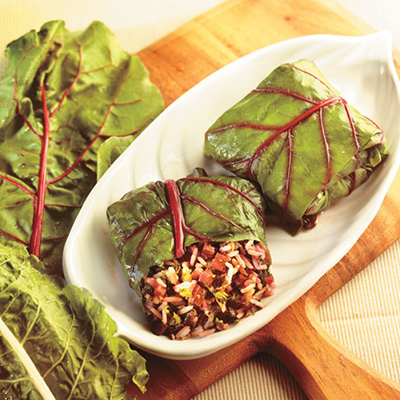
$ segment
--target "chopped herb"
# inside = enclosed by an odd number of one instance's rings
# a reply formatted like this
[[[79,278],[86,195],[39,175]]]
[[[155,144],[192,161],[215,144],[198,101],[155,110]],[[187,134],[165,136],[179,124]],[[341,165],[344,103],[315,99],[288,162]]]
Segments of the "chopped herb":
[[[173,312],[171,317],[169,321],[169,325],[171,326],[175,326],[180,325],[182,321],[180,316],[177,313]]]
[[[188,288],[184,289],[179,290],[180,297],[181,296],[187,298],[193,297],[192,296],[192,291]]]

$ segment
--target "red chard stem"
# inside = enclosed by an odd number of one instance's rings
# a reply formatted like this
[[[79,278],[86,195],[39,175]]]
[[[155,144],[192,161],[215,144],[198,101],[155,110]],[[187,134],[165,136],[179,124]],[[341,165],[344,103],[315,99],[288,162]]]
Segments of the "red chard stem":
[[[174,237],[175,241],[175,254],[176,258],[181,258],[184,254],[184,242],[183,221],[182,204],[181,206],[179,191],[176,184],[175,180],[166,180],[166,184],[169,201],[171,208],[172,217],[173,221]]]
[[[34,214],[32,228],[32,233],[30,245],[30,253],[40,258],[40,251],[42,231],[44,210],[47,185],[46,175],[47,169],[47,159],[50,131],[50,119],[47,105],[45,88],[45,84],[43,82],[40,87],[41,91],[44,130],[42,140],[42,146],[41,150],[38,180],[38,185],[37,192],[34,204]]]

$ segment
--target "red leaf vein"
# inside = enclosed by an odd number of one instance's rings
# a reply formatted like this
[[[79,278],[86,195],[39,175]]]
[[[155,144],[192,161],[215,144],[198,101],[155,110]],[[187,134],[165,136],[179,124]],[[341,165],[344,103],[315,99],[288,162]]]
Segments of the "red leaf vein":
[[[305,97],[292,92],[277,88],[273,88],[267,87],[269,88],[258,88],[253,90],[252,92],[255,93],[278,93],[282,94],[299,99],[306,102],[313,104],[318,104],[318,102]]]
[[[326,100],[322,101],[309,109],[305,112],[299,116],[294,119],[290,122],[277,130],[274,134],[264,141],[255,151],[249,160],[246,169],[246,173],[249,178],[254,179],[253,172],[253,167],[252,169],[254,163],[268,146],[279,136],[287,131],[292,129],[301,122],[303,121],[322,108],[338,102],[345,102],[341,97],[331,97]]]
[[[321,79],[316,76],[310,72],[306,70],[299,68],[299,67],[292,64],[290,64],[290,67],[310,76],[319,82],[323,85],[328,89],[330,93],[334,94],[334,93],[331,87],[325,82]]]
[[[57,177],[49,181],[49,185],[55,183],[59,181],[71,173],[75,168],[81,161],[85,155],[90,149],[97,140],[98,138],[102,136],[101,133],[108,119],[112,109],[115,104],[115,102],[119,95],[123,85],[130,77],[129,75],[126,79],[122,79],[122,77],[113,99],[113,100],[109,105],[107,111],[103,120],[96,134],[87,146],[82,152],[75,160],[72,165],[61,174]],[[121,75],[123,73],[121,70]]]
[[[32,196],[35,196],[35,193],[34,193],[30,190],[17,181],[5,175],[1,174],[0,173],[0,178],[1,178],[6,181],[16,186],[27,193]]]
[[[77,73],[74,79],[70,85],[64,92],[58,104],[54,110],[50,113],[49,117],[52,118],[59,109],[60,109],[66,98],[78,81],[81,74],[82,66],[82,47],[83,46],[78,43],[77,42],[79,56],[78,69]]]
[[[349,123],[351,128],[354,141],[357,151],[358,152],[360,148],[360,145],[358,139],[356,130],[352,119],[348,108],[346,103],[344,103],[344,106]],[[356,187],[357,183],[356,175],[355,171],[351,174],[352,180],[352,185],[350,189],[349,194],[353,192]],[[361,162],[357,153],[355,154],[356,160],[356,168],[357,170],[358,166]]]
[[[239,190],[232,186],[226,183],[219,181],[211,179],[199,177],[188,177],[180,179],[180,181],[195,181],[206,182],[223,187],[236,193],[252,204],[252,205],[256,210],[261,219],[265,222],[265,217],[263,212],[253,200],[245,194]]]
[[[288,148],[288,158],[286,175],[285,182],[285,196],[283,206],[284,211],[288,210],[287,209],[290,193],[291,176],[292,164],[293,153],[292,134],[292,129],[288,130],[287,140]]]
[[[154,217],[153,218],[134,229],[131,233],[128,234],[124,240],[124,245],[130,241],[135,235],[144,229],[150,226],[152,226],[161,219],[165,217],[170,214],[171,210],[170,206],[168,208],[164,210],[159,214]]]
[[[189,196],[188,196],[181,194],[180,196],[182,200],[185,200],[203,209],[208,213],[211,214],[217,218],[221,219],[227,222],[231,225],[235,227],[235,228],[242,229],[241,227],[236,224],[230,219],[223,215],[214,211],[209,208],[203,203]]]
[[[327,169],[326,176],[323,188],[324,192],[331,178],[331,161],[328,142],[327,137],[325,130],[323,118],[323,109],[319,109],[319,121],[324,148],[325,153],[326,165]]]
[[[0,234],[4,234],[4,235],[9,237],[26,246],[28,246],[28,244],[24,241],[13,235],[5,231],[0,229]]]

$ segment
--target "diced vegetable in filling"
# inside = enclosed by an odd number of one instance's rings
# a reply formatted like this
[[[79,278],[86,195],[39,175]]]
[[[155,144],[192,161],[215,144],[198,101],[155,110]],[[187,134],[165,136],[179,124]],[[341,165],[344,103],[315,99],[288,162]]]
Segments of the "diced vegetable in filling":
[[[202,337],[227,328],[229,324],[236,322],[254,313],[265,306],[263,299],[272,295],[275,287],[274,280],[269,270],[271,262],[268,251],[263,244],[250,240],[241,242],[209,243],[201,243],[190,246],[183,257],[165,262],[161,265],[153,266],[146,277],[142,278],[141,285],[145,310],[151,329],[155,334],[168,336],[172,339],[186,339],[190,337]]]

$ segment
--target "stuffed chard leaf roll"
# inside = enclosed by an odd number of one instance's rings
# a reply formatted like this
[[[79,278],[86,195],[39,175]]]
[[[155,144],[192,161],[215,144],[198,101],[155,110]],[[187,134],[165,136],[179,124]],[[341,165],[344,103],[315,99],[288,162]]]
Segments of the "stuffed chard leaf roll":
[[[313,226],[317,215],[350,193],[367,179],[370,174],[384,159],[388,152],[382,131],[375,123],[348,104],[330,84],[312,61],[304,59],[279,66],[245,97],[222,115],[205,134],[205,156],[215,160],[231,171],[238,175],[258,182],[270,208],[294,233]]]
[[[131,286],[141,298],[152,331],[158,334],[164,334],[174,339],[185,339],[189,337],[204,336],[222,329],[265,306],[262,299],[271,295],[274,288],[273,278],[269,270],[271,261],[265,238],[265,201],[255,185],[249,181],[238,177],[218,176],[209,177],[199,169],[191,176],[177,180],[158,181],[129,192],[120,200],[110,205],[107,211],[113,244]]]

